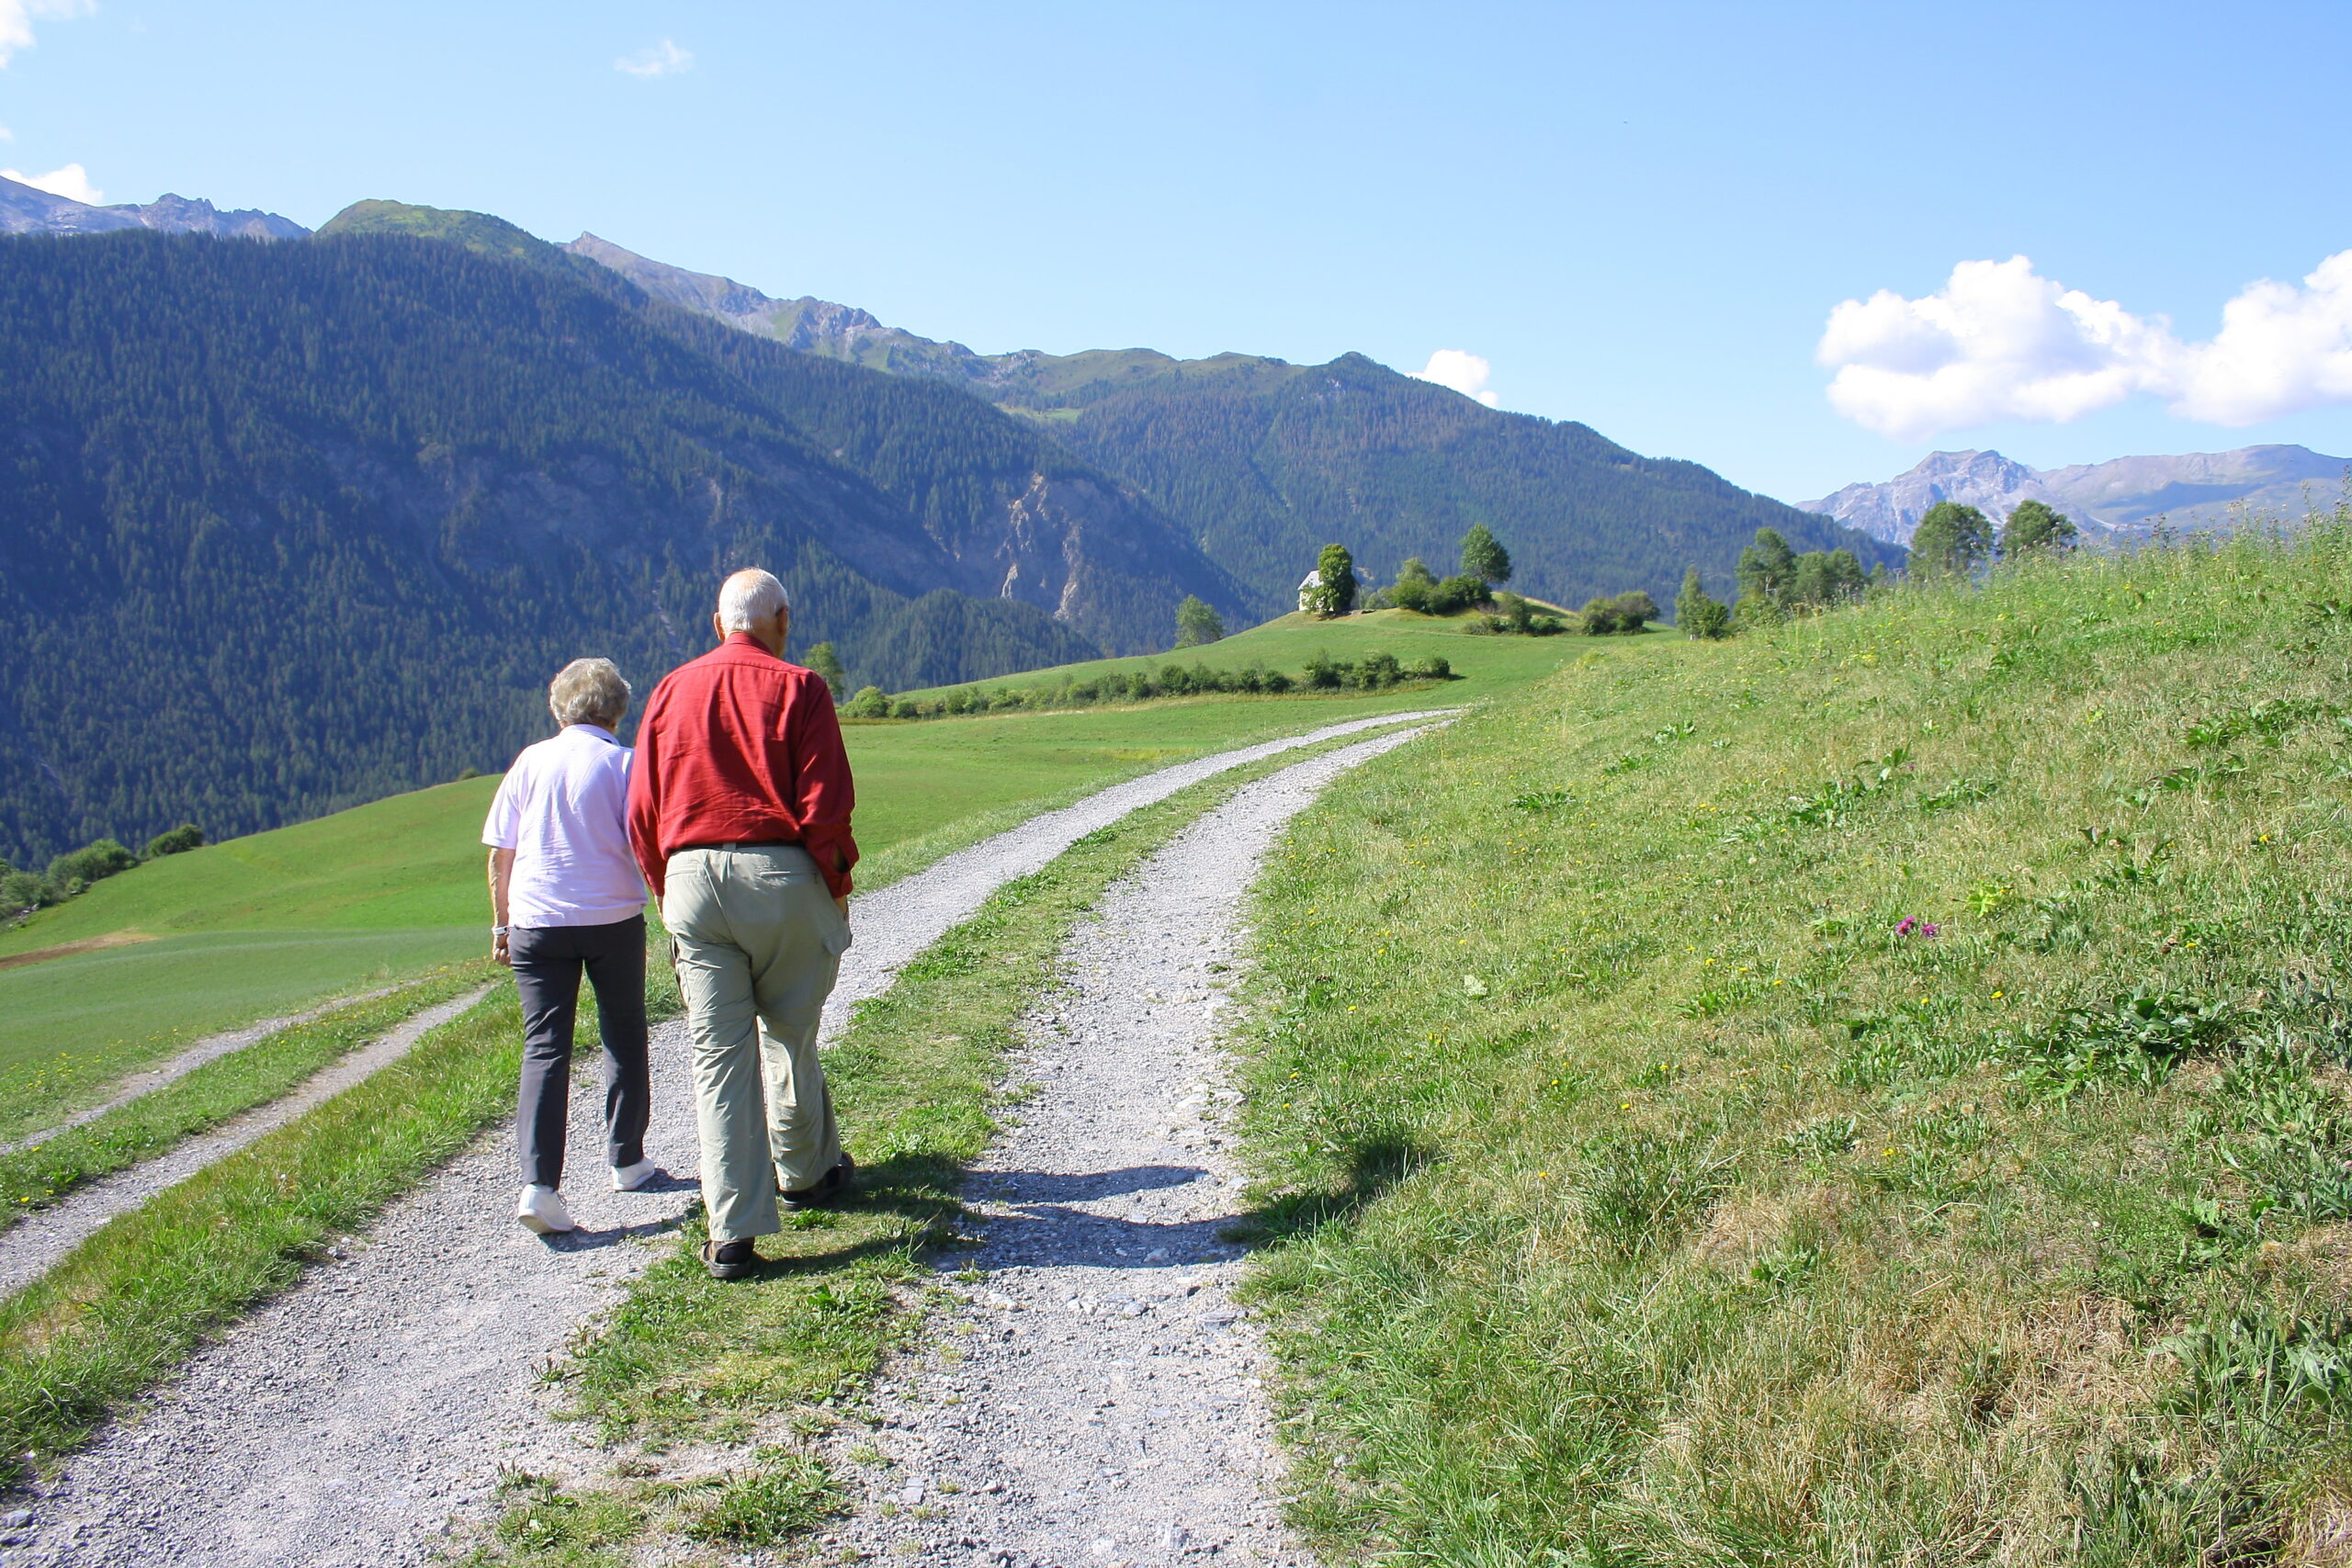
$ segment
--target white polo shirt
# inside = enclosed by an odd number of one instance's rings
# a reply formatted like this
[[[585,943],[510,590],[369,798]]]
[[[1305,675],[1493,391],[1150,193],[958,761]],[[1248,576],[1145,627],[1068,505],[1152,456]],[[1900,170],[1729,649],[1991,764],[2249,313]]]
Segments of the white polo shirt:
[[[482,835],[485,845],[516,852],[509,888],[509,924],[534,928],[610,924],[642,912],[646,891],[628,838],[627,813],[631,751],[603,728],[583,723],[568,726],[552,738],[524,749],[506,773],[493,801]]]

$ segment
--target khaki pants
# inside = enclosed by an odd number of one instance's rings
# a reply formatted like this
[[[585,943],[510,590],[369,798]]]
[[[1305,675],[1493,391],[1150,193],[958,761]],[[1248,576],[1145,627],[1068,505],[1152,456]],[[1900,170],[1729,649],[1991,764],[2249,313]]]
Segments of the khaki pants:
[[[713,1239],[728,1241],[776,1233],[781,1228],[776,1195],[814,1186],[842,1157],[833,1112],[816,1044],[820,1017],[852,936],[810,856],[797,845],[735,850],[695,849],[675,852],[668,861],[662,914],[670,933],[692,1043],[703,1192]]]

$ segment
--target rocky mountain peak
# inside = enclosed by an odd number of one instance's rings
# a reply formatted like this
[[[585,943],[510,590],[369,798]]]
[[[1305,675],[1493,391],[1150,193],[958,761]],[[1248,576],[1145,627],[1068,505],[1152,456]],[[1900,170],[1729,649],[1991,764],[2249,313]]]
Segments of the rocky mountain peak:
[[[304,237],[310,231],[279,215],[255,209],[220,210],[209,201],[167,194],[150,203],[91,206],[0,176],[0,233],[83,234],[141,228],[171,233],[201,232],[221,237],[277,240]]]
[[[2143,534],[2161,520],[2174,526],[2228,528],[2248,513],[2299,518],[2310,503],[2344,479],[2347,461],[2296,446],[2270,445],[2217,453],[2132,457],[2041,471],[1992,451],[1936,452],[1889,482],[1853,484],[1799,508],[1826,514],[1891,542],[1906,543],[1927,510],[1943,500],[1977,507],[1997,521],[2025,499],[2040,500],[2070,516],[2088,532]]]

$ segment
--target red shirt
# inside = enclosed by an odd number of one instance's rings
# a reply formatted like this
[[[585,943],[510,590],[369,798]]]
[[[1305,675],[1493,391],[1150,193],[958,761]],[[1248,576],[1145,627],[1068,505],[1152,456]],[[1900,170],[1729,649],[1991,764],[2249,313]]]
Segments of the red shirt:
[[[858,852],[850,829],[854,789],[830,689],[822,679],[772,654],[749,634],[738,632],[715,650],[672,671],[655,688],[639,729],[629,792],[628,826],[635,855],[656,897],[663,893],[667,857],[679,850],[723,842],[798,841],[810,852],[834,896],[847,896]]]

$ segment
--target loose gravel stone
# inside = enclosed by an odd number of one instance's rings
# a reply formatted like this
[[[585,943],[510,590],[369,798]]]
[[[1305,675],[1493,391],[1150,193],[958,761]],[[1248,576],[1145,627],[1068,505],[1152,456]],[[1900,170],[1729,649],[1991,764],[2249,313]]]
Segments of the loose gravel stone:
[[[832,1535],[868,1555],[951,1552],[1019,1563],[1305,1563],[1308,1558],[1283,1530],[1275,1490],[1282,1470],[1262,1392],[1267,1359],[1259,1333],[1230,1300],[1243,1249],[1224,1238],[1238,1184],[1226,1121],[1240,1097],[1227,1085],[1216,1021],[1240,938],[1239,897],[1273,839],[1332,777],[1411,738],[1403,733],[1333,751],[1249,786],[1176,839],[1106,897],[1058,957],[1057,990],[1031,1015],[1012,1079],[1048,1085],[973,1170],[966,1191],[984,1240],[938,1264],[956,1304],[876,1382],[877,1432],[853,1426],[832,1437],[834,1471],[863,1489],[858,1508]],[[860,1466],[851,1449],[878,1447],[888,1467]]]

